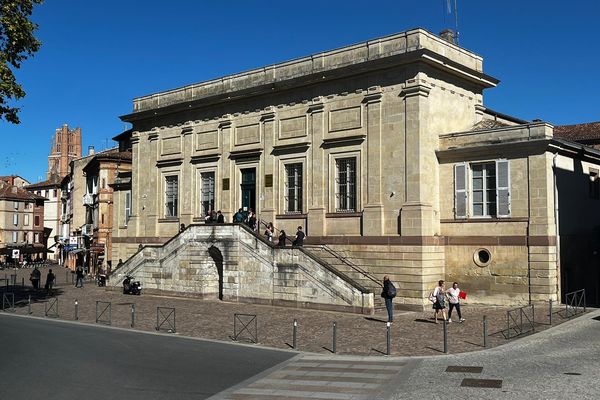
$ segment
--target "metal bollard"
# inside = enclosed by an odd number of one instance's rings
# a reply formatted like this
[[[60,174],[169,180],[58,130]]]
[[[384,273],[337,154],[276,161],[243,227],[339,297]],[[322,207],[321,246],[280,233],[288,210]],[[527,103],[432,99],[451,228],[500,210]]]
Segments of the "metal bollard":
[[[487,318],[484,314],[483,319],[483,344],[484,348],[487,348]]]
[[[131,306],[131,328],[134,328],[135,316],[135,306],[133,303]]]
[[[334,354],[336,353],[337,335],[336,323],[334,320],[333,325],[333,336],[332,349]]]
[[[31,295],[29,295],[28,298],[28,314],[32,314],[31,309]]]
[[[79,300],[75,299],[75,319],[77,322],[78,318],[78,301]]]
[[[387,331],[386,334],[387,335],[386,338],[387,344],[386,355],[388,355],[388,357],[391,353],[391,323],[387,321],[386,326]]]
[[[448,345],[447,341],[448,337],[447,326],[447,320],[444,320],[443,325],[443,343],[444,347],[443,351],[446,355],[448,352]]]
[[[549,321],[550,327],[552,324],[552,315],[553,301],[551,298],[549,301]]]
[[[24,277],[22,277],[22,285],[23,289],[25,286],[24,281]]]
[[[293,349],[296,349],[297,347],[297,321],[298,320],[294,319],[293,324]]]

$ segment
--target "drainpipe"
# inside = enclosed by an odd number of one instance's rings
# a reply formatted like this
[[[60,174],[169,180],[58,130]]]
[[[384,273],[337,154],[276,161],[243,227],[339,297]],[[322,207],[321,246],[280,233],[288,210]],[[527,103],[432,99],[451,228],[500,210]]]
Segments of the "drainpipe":
[[[556,258],[557,280],[557,301],[560,301],[559,290],[560,292],[560,286],[559,282],[560,276],[560,247],[559,224],[559,215],[558,192],[556,172],[557,166],[556,162],[558,154],[559,153],[555,153],[553,157],[553,181],[554,203],[554,211],[556,243]]]

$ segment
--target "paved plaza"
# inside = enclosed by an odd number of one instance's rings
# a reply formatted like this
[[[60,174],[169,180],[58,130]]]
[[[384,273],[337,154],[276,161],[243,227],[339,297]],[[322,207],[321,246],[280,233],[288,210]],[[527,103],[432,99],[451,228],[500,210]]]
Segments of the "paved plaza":
[[[0,271],[0,278],[16,272],[19,286],[0,289],[0,293],[15,293],[16,314],[43,317],[56,298],[58,302],[50,310],[50,315],[55,314],[57,304],[58,318],[71,321],[75,320],[75,300],[78,304],[77,321],[84,323],[96,323],[96,316],[100,317],[99,323],[109,323],[115,327],[131,328],[131,308],[135,307],[134,330],[154,331],[157,323],[157,307],[175,308],[175,334],[179,335],[231,342],[234,334],[234,313],[256,315],[256,333],[253,321],[239,338],[243,341],[251,341],[256,334],[259,345],[283,349],[291,349],[293,345],[293,320],[297,319],[297,351],[331,354],[333,350],[332,327],[335,320],[337,333],[336,349],[338,354],[365,356],[383,356],[387,350],[385,309],[373,316],[248,304],[144,294],[140,296],[123,295],[119,290],[101,288],[88,281],[83,288],[74,288],[71,273],[64,269],[55,267],[57,282],[53,299],[48,297],[42,291],[34,292],[28,282],[29,269]],[[448,325],[448,352],[452,354],[475,351],[483,349],[483,330],[482,319],[485,314],[488,321],[488,348],[505,344],[511,340],[507,339],[506,307],[483,307],[463,304],[464,323],[453,323]],[[395,321],[391,328],[391,354],[395,356],[422,356],[443,354],[443,324],[434,324],[432,312],[396,312]],[[546,305],[543,309],[535,309],[536,332],[549,328],[548,309]],[[158,315],[163,331],[173,330],[169,316],[170,310],[164,310]],[[564,322],[564,308],[554,308],[553,325]],[[238,319],[238,330],[249,321],[248,316]],[[32,299],[31,307],[27,304],[30,295]],[[46,269],[42,269],[42,277],[46,276]],[[25,287],[19,287],[24,280]],[[110,310],[106,308],[110,302]]]

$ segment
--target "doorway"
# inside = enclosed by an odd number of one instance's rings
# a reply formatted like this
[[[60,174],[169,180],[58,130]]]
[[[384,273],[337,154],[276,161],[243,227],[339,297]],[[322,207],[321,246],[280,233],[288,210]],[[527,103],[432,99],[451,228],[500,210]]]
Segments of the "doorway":
[[[241,169],[241,173],[242,177],[241,182],[241,205],[244,211],[247,211],[251,209],[256,212],[256,168],[247,168],[245,169]]]

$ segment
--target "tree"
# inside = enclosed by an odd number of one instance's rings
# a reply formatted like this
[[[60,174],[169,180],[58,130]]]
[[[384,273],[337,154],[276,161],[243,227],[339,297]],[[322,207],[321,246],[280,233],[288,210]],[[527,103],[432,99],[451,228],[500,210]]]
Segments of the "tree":
[[[18,115],[20,108],[10,106],[9,101],[19,100],[25,96],[25,92],[16,80],[12,69],[19,69],[22,62],[37,51],[42,43],[34,37],[34,32],[38,26],[29,19],[32,13],[34,5],[41,4],[44,0],[0,0],[0,119],[4,118],[6,121],[16,124],[20,122]]]

